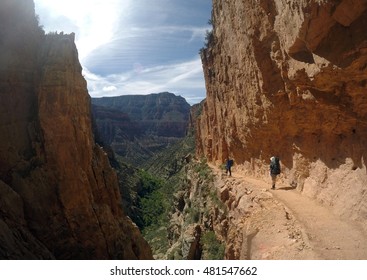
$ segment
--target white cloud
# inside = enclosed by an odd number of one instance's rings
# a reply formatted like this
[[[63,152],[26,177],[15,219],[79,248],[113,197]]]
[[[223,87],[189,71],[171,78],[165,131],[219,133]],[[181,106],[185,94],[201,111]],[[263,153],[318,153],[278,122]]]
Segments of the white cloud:
[[[128,9],[131,1],[129,0],[41,0],[35,0],[36,10],[40,17],[41,22],[45,27],[46,32],[59,31],[63,31],[67,33],[76,32],[76,40],[81,60],[87,56],[95,49],[111,41],[117,29],[121,12]]]
[[[207,17],[203,26],[198,25],[196,17],[189,18],[189,10],[183,10],[187,20],[181,24],[179,8],[184,5],[182,1],[161,0],[157,2],[129,0],[35,0],[36,11],[46,32],[59,31],[66,33],[76,32],[76,44],[78,48],[79,58],[84,69],[83,73],[87,81],[90,95],[94,97],[128,94],[146,94],[165,91],[174,92],[192,100],[203,99],[205,94],[205,89],[201,63],[198,53],[200,43],[204,41]],[[188,61],[188,57],[192,57],[197,56]]]
[[[103,87],[102,91],[107,92],[112,92],[117,90],[117,87],[115,86],[107,86]]]
[[[156,93],[165,91],[169,91],[181,95],[187,99],[195,100],[196,103],[204,98],[205,90],[202,80],[203,78],[202,67],[200,59],[195,59],[187,62],[165,65],[144,69],[140,72],[132,71],[123,73],[110,75],[105,77],[96,75],[84,68],[84,75],[88,83],[89,91],[92,97],[113,96],[131,94],[143,94]]]

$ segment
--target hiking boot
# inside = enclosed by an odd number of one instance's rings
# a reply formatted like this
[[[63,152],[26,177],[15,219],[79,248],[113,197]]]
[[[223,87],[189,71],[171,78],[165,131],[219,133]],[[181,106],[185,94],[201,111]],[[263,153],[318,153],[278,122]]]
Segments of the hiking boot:
[[[275,185],[272,185],[271,189],[274,190],[275,189]]]

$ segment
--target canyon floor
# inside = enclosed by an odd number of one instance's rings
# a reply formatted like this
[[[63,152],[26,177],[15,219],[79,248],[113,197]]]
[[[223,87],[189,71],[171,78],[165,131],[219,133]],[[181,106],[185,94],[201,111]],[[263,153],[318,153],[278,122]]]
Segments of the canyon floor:
[[[328,207],[302,195],[296,190],[288,186],[280,185],[274,190],[270,189],[270,177],[268,182],[246,176],[234,170],[232,176],[228,176],[220,170],[211,166],[215,175],[215,183],[222,199],[229,209],[229,232],[228,237],[237,247],[232,256],[227,257],[256,260],[261,259],[277,260],[308,259],[320,260],[341,259],[348,260],[367,259],[367,235],[357,223],[345,220],[335,215]]]

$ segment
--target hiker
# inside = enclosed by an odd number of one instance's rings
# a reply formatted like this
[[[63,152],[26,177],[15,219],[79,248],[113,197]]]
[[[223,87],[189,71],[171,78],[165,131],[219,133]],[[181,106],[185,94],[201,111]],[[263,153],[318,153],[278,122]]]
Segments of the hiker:
[[[275,190],[275,186],[277,177],[281,172],[279,160],[279,158],[275,156],[272,156],[270,159],[270,175],[272,179],[272,185],[271,189]]]
[[[233,160],[228,158],[227,157],[226,166],[226,173],[228,176],[228,172],[230,177],[231,175],[231,168],[233,164]]]

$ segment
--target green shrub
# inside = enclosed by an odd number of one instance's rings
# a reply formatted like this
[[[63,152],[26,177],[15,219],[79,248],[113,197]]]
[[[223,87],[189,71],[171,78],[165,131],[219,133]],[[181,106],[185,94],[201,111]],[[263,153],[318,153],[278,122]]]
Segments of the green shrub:
[[[201,244],[203,248],[203,255],[205,259],[214,260],[222,260],[224,259],[225,247],[216,237],[215,233],[213,231],[209,231],[205,233],[204,233],[201,238]]]
[[[187,208],[186,213],[187,213],[186,222],[187,224],[198,223],[200,220],[200,210],[198,208],[194,207],[193,208],[189,207],[191,208]]]
[[[139,183],[140,187],[138,193],[139,197],[144,197],[148,195],[154,191],[159,189],[163,187],[164,183],[162,179],[158,178],[147,172],[143,170],[140,170],[139,173],[140,182]]]
[[[155,191],[145,197],[141,198],[140,204],[141,206],[142,216],[144,223],[144,227],[150,226],[150,225],[154,224],[158,224],[161,220],[161,216],[166,210],[165,196],[159,191]]]
[[[195,165],[194,169],[196,173],[198,173],[200,179],[207,180],[213,181],[213,175],[211,170],[207,164],[207,163],[206,159],[202,159],[200,162]]]

